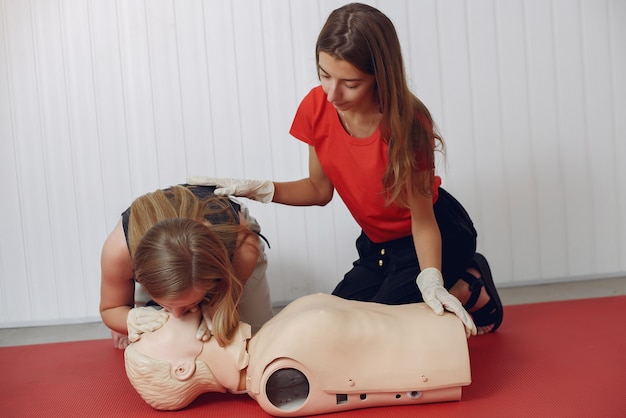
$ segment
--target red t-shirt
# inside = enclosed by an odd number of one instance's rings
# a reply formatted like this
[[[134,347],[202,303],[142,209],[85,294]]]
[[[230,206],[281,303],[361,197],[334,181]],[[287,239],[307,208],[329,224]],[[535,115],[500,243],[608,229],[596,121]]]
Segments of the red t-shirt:
[[[374,242],[385,242],[411,235],[411,212],[394,204],[386,205],[382,179],[388,159],[387,151],[388,147],[381,137],[378,128],[369,138],[354,138],[345,132],[335,108],[327,100],[327,96],[319,85],[312,89],[300,104],[289,132],[296,138],[314,147],[325,174],[329,179],[356,221],[370,239]],[[438,189],[441,183],[440,177],[435,176],[433,187],[433,204],[438,196]]]

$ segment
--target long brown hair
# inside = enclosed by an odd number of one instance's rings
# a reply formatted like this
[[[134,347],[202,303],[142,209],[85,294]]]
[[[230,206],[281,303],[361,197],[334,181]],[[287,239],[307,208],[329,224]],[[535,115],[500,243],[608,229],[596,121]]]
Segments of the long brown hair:
[[[228,343],[237,327],[240,319],[237,307],[243,288],[241,282],[234,276],[227,250],[218,237],[205,224],[186,218],[173,218],[158,222],[144,235],[136,249],[133,258],[133,266],[136,280],[143,285],[153,298],[161,300],[171,300],[193,289],[201,289],[206,295],[206,303],[210,303],[213,332],[219,343],[223,345]]]
[[[388,202],[393,202],[401,206],[407,206],[409,195],[418,192],[429,195],[431,191],[434,171],[434,150],[444,151],[443,139],[437,133],[430,113],[426,107],[408,88],[400,45],[394,25],[388,17],[374,7],[358,3],[351,3],[335,10],[329,16],[318,37],[316,45],[316,62],[319,62],[319,52],[325,52],[336,58],[347,61],[363,72],[375,76],[379,109],[382,113],[380,129],[384,139],[388,144],[388,162],[382,180]]]
[[[192,288],[205,291],[212,311],[213,331],[222,345],[228,342],[239,323],[239,313],[237,307],[244,286],[234,274],[231,258],[238,245],[244,245],[246,235],[254,233],[248,228],[239,224],[226,197],[219,197],[212,194],[203,199],[199,198],[185,186],[174,186],[168,189],[148,193],[135,200],[131,206],[129,222],[129,246],[136,280],[144,286],[149,295],[156,299],[174,299]],[[205,219],[218,216],[223,222],[207,225]]]

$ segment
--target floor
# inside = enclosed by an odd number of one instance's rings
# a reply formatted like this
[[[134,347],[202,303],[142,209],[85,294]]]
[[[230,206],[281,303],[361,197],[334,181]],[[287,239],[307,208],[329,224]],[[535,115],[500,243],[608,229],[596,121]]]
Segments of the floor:
[[[499,289],[499,294],[504,305],[512,305],[530,303],[623,295],[626,294],[626,277],[552,284],[503,288]],[[71,341],[102,339],[110,337],[110,331],[100,322],[92,323],[36,327],[12,328],[0,329],[0,347]]]

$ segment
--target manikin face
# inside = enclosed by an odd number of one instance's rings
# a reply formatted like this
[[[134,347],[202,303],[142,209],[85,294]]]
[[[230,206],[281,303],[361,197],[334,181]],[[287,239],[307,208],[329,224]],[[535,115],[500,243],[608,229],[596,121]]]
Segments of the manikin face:
[[[183,364],[192,364],[185,370],[193,372],[193,364],[200,355],[203,350],[203,343],[195,338],[195,335],[201,320],[201,313],[197,310],[183,315],[170,318],[158,331],[143,334],[140,340],[135,343],[136,346],[141,353],[155,359],[164,360],[176,365]]]
[[[240,323],[230,344],[220,347],[215,337],[206,342],[200,341],[196,338],[196,333],[202,319],[201,311],[192,309],[185,314],[178,317],[171,316],[166,323],[156,331],[144,333],[139,340],[131,345],[134,351],[155,360],[165,361],[170,364],[171,371],[168,376],[161,381],[154,380],[149,384],[139,379],[131,382],[141,394],[141,386],[160,383],[164,388],[170,379],[185,381],[196,378],[196,385],[200,381],[204,382],[203,392],[218,391],[224,391],[215,388],[221,387],[234,393],[245,389],[245,374],[243,370],[248,366],[247,343],[251,336],[251,329],[248,324]],[[162,404],[167,405],[170,396],[173,405],[175,403],[176,394],[163,390],[160,394]],[[204,363],[208,368],[197,370],[196,361]]]
[[[192,288],[188,291],[175,299],[152,299],[167,311],[171,313],[174,317],[179,318],[189,312],[194,312],[198,310],[198,306],[203,300],[205,296],[205,291]]]
[[[374,75],[367,74],[361,71],[347,61],[337,59],[325,52],[320,52],[318,62],[318,72],[322,87],[327,96],[328,101],[340,112],[352,111],[353,112],[369,112],[375,102],[374,97],[375,79]]]

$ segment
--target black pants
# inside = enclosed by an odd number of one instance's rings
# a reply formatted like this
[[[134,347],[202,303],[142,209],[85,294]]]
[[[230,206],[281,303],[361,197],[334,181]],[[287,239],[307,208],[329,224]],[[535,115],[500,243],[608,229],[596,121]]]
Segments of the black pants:
[[[336,287],[333,294],[346,299],[377,302],[387,304],[404,304],[424,301],[414,281],[421,270],[417,258],[412,236],[382,243],[374,243],[362,232],[356,242],[359,259],[353,263],[353,267]],[[438,199],[434,206],[434,212],[442,237],[442,272],[444,279],[444,285],[448,290],[454,285],[470,265],[476,250],[476,240],[477,234],[470,217],[460,203],[444,189],[440,188]]]

